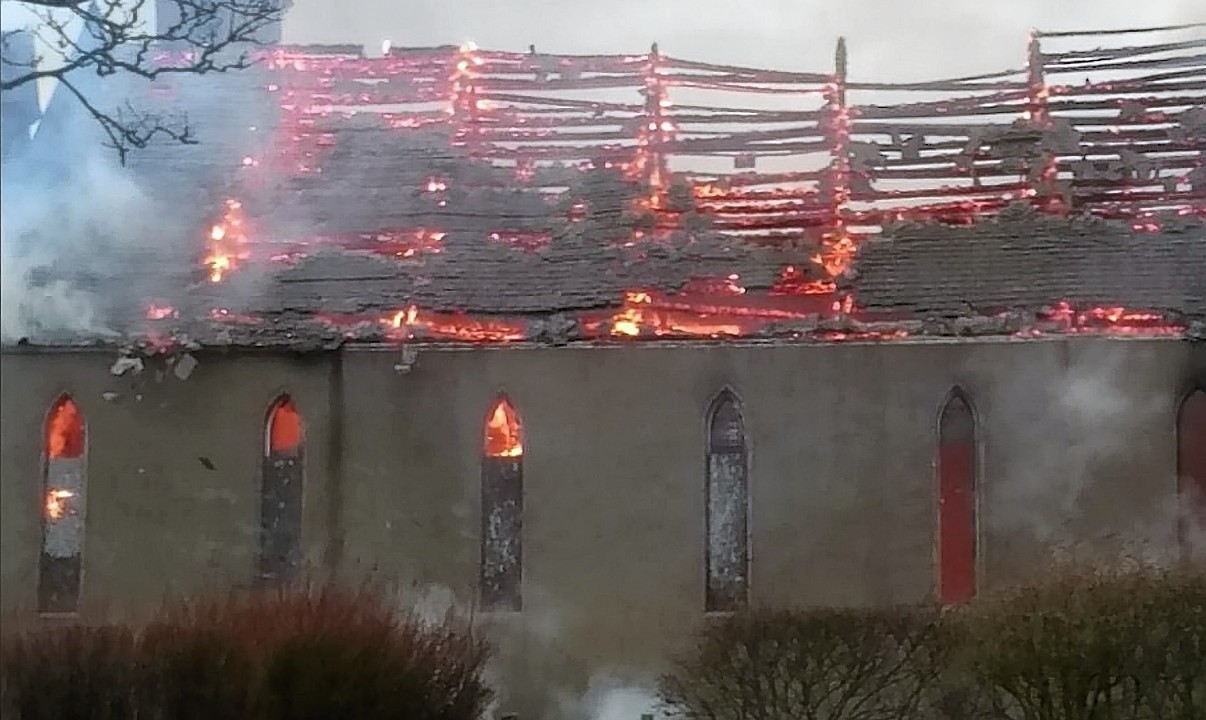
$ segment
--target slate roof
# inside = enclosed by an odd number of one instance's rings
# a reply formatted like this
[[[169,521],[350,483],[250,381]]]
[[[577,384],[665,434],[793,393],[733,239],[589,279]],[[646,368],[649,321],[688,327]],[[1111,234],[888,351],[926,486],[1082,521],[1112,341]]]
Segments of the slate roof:
[[[131,155],[128,170],[146,195],[138,225],[153,237],[113,245],[103,257],[43,268],[41,272],[94,291],[117,328],[137,328],[148,297],[176,305],[184,325],[216,306],[281,320],[272,332],[293,329],[327,341],[331,333],[312,324],[309,316],[395,309],[413,303],[430,310],[535,317],[616,306],[630,289],[678,290],[692,278],[737,275],[748,292],[766,291],[786,264],[809,269],[811,248],[765,249],[698,228],[622,245],[607,241],[618,227],[637,220],[614,213],[572,224],[540,194],[517,188],[512,171],[477,166],[439,134],[385,132],[348,117],[319,120],[317,129],[331,131],[318,174],[276,173],[273,165],[297,160],[264,155],[278,141],[282,117],[277,98],[263,90],[272,78],[259,67],[231,75],[181,76],[152,85],[118,78],[110,80],[113,95],[136,94],[140,105],[164,112],[185,107],[197,144],[158,143]],[[1162,310],[1196,319],[1206,318],[1206,227],[1200,217],[1165,220],[1159,232],[1136,232],[1126,225],[1082,218],[1061,218],[1015,209],[973,226],[899,224],[864,244],[844,286],[863,310],[916,317],[951,317],[1049,305],[1059,301]],[[407,260],[367,252],[313,251],[298,262],[210,286],[199,263],[203,237],[229,196],[243,199],[249,223],[264,247],[304,243],[308,238],[378,233],[397,228],[440,228],[443,251]],[[64,111],[43,121],[31,161],[45,162],[49,152],[91,121]],[[489,240],[489,233],[499,228],[547,234],[550,244],[536,253]],[[621,186],[593,175],[586,182],[600,183],[598,205],[620,207]],[[437,199],[419,188],[430,177],[452,177],[449,190]],[[72,172],[68,161],[43,174],[50,189]],[[79,232],[78,225],[64,222],[40,228],[47,235]],[[66,193],[59,202],[76,203],[81,196]],[[256,168],[243,160],[264,158]]]
[[[540,314],[615,306],[626,290],[641,289],[678,290],[693,277],[712,277],[739,274],[747,289],[769,289],[785,259],[806,260],[802,255],[748,248],[707,235],[677,244],[650,242],[627,247],[600,245],[577,233],[554,238],[543,252],[527,252],[485,239],[479,233],[450,233],[444,241],[444,251],[426,256],[422,263],[397,262],[390,258],[334,252],[316,254],[275,275],[269,288],[250,304],[256,312],[355,312],[377,309],[395,309],[413,303],[427,309],[488,314]]]
[[[1126,224],[1079,216],[1067,218],[1034,212],[1024,206],[1013,206],[1000,215],[969,227],[932,224],[902,224],[887,228],[883,236],[862,246],[847,285],[853,288],[860,306],[871,310],[951,317],[1019,308],[1038,308],[1062,301],[1097,306],[1167,311],[1193,318],[1206,317],[1206,222],[1199,218],[1176,216],[1152,219],[1160,225],[1159,231],[1136,231]]]

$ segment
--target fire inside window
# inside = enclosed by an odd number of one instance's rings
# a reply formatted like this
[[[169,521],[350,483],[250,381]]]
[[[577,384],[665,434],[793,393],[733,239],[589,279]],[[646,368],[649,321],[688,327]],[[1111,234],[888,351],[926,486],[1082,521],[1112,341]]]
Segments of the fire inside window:
[[[42,550],[40,558],[38,592],[39,611],[43,613],[75,613],[78,609],[81,581],[82,551],[85,523],[85,462],[86,436],[82,413],[70,397],[64,396],[54,404],[47,419],[44,442],[46,459],[44,485]]]
[[[705,609],[710,612],[736,611],[748,604],[749,557],[748,550],[748,459],[743,421],[737,399],[726,390],[713,402],[709,422],[707,464],[706,569],[707,579]]]
[[[283,395],[273,405],[268,417],[262,474],[259,573],[261,580],[278,583],[288,582],[293,579],[301,563],[302,506],[304,482],[304,429],[301,416],[291,399]]]
[[[958,604],[970,601],[976,594],[977,521],[976,514],[976,444],[974,415],[968,402],[961,392],[955,390],[945,406],[939,420],[939,445],[937,463],[939,494],[938,524],[939,598],[943,604]]]
[[[1178,413],[1178,488],[1181,502],[1179,537],[1184,553],[1206,557],[1206,387],[1200,386],[1185,399]]]
[[[488,413],[485,426],[481,494],[482,512],[480,584],[482,606],[488,610],[517,611],[522,610],[522,525],[523,503],[523,451],[522,426],[516,411],[506,397],[500,397]]]

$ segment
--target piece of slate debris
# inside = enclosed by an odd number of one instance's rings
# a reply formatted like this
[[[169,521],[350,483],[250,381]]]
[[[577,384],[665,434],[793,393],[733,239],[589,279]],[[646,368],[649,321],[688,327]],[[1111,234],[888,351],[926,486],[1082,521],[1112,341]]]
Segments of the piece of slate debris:
[[[186,353],[180,357],[174,365],[173,372],[176,377],[181,380],[187,380],[188,378],[199,364],[193,355]]]
[[[122,355],[114,363],[110,369],[111,374],[115,376],[121,376],[131,371],[135,374],[141,373],[144,368],[143,362],[141,358]]]

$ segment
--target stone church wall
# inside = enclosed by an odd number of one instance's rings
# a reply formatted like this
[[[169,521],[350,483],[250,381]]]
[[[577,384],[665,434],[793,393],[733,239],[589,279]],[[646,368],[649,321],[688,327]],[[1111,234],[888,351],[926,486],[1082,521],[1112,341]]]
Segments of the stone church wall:
[[[1175,542],[1176,408],[1190,382],[1206,373],[1206,347],[1174,340],[1065,338],[1027,341],[804,345],[628,345],[613,347],[422,349],[408,372],[398,371],[399,351],[358,347],[310,355],[199,352],[189,374],[151,362],[138,374],[113,375],[111,352],[4,350],[0,459],[0,602],[5,617],[36,611],[43,483],[42,433],[47,411],[64,392],[77,403],[86,423],[86,517],[80,610],[83,615],[139,616],[168,596],[250,585],[256,580],[265,425],[273,402],[286,393],[303,419],[300,574],[356,581],[371,575],[417,597],[472,610],[478,597],[484,430],[489,410],[505,395],[522,423],[522,611],[476,613],[500,645],[499,675],[518,708],[535,708],[553,692],[578,693],[599,673],[638,677],[655,671],[705,617],[708,409],[726,388],[740,401],[748,465],[748,598],[753,605],[872,604],[922,601],[935,597],[936,432],[944,401],[959,386],[974,410],[977,446],[977,560],[980,591],[1037,573],[1054,547],[1070,544],[1112,558],[1122,552],[1169,553]]]

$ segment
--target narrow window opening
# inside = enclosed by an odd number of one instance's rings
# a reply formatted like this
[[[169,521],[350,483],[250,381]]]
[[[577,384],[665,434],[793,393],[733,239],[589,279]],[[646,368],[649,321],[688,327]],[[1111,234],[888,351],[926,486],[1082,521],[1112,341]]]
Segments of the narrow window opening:
[[[705,609],[710,612],[724,612],[737,610],[746,606],[748,601],[749,557],[748,550],[748,459],[744,426],[738,402],[732,394],[726,391],[713,402],[709,418],[706,494],[706,565],[707,581]]]
[[[266,430],[265,454],[262,471],[259,570],[261,580],[274,583],[287,583],[293,580],[301,563],[302,508],[304,489],[304,425],[300,414],[290,398],[284,395],[274,403],[269,413]]]
[[[1195,555],[1206,555],[1206,389],[1199,387],[1184,400],[1178,413],[1177,432],[1178,455],[1177,459],[1178,491],[1180,505],[1178,533],[1183,552]]]
[[[967,398],[957,390],[946,403],[940,418],[937,466],[939,487],[938,510],[939,600],[946,605],[961,604],[970,601],[976,594],[977,519],[976,482],[977,467],[975,418]]]
[[[522,526],[523,504],[523,446],[522,425],[517,412],[505,397],[500,397],[488,413],[485,426],[481,493],[482,513],[480,582],[482,606],[487,610],[518,611],[522,609]]]
[[[80,409],[69,396],[64,396],[55,403],[48,416],[45,431],[45,474],[43,479],[42,542],[39,569],[38,597],[39,611],[46,614],[74,613],[78,611],[82,570],[82,556],[85,526],[86,494],[85,456],[86,452],[86,430]]]

